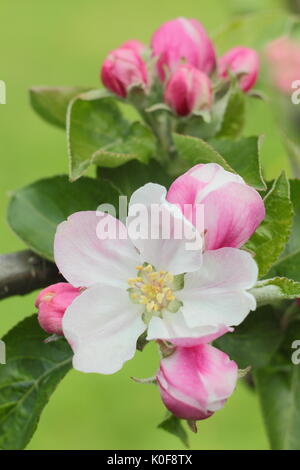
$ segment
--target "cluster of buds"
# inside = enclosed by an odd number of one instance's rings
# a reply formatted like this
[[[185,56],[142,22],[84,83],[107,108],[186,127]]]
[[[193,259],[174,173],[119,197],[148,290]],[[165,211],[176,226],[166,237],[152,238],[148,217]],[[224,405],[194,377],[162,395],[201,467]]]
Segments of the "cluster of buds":
[[[152,36],[150,48],[135,40],[128,41],[110,53],[102,65],[101,76],[103,85],[121,98],[126,98],[132,87],[142,87],[145,93],[149,95],[157,82],[161,83],[164,100],[177,116],[187,116],[193,113],[198,113],[210,109],[214,101],[213,88],[221,81],[227,81],[233,76],[237,78],[240,88],[247,93],[253,86],[258,76],[259,62],[256,51],[245,47],[236,47],[230,50],[218,59],[213,44],[202,25],[195,19],[178,18],[163,24]]]

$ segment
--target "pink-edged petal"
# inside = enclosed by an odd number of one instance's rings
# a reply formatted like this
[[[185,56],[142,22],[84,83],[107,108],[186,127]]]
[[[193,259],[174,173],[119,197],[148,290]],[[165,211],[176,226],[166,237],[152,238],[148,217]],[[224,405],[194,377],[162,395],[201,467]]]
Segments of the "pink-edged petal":
[[[195,420],[207,418],[215,411],[221,408],[234,390],[236,385],[238,369],[236,363],[230,360],[226,354],[219,350],[207,344],[189,348],[179,348],[170,356],[162,360],[159,372],[157,378],[163,400],[168,409],[173,412],[176,416],[186,419],[191,419]]]
[[[83,372],[94,372],[104,374],[111,374],[121,369],[123,364],[135,355],[137,338],[142,334],[146,327],[142,320],[141,315],[143,309],[141,305],[131,304],[127,291],[116,287],[104,286],[94,286],[84,291],[71,305],[67,310],[63,319],[63,333],[74,351],[73,364],[74,368]]]
[[[251,310],[255,310],[256,306],[255,298],[246,290],[253,287],[257,281],[258,271],[257,265],[249,253],[233,248],[221,248],[223,249],[205,252],[203,256],[203,263],[201,269],[194,273],[189,273],[185,275],[184,284],[184,289],[177,292],[177,298],[183,302],[182,310],[185,320],[190,328],[206,325],[221,325],[232,326],[240,324],[245,318]]]
[[[252,235],[265,217],[265,208],[262,200],[258,192],[248,186],[238,183],[233,182],[208,194],[201,202],[204,206],[204,221],[206,233],[205,240],[205,249],[212,250],[222,247],[241,247]]]
[[[153,317],[149,323],[147,337],[148,340],[159,339],[167,340],[180,347],[193,347],[202,344],[208,343],[225,334],[234,330],[224,325],[213,326],[215,325],[206,325],[194,328],[190,328],[187,324],[181,311],[175,313],[165,312],[162,318],[157,317]]]
[[[92,211],[74,213],[58,226],[55,237],[54,246],[54,253],[55,261],[61,273],[75,287],[87,287],[99,283],[118,286],[127,286],[127,279],[135,274],[135,267],[139,261],[138,254],[127,236],[126,229],[122,223],[110,215]]]
[[[205,231],[205,249],[217,249],[225,246],[234,247],[240,247],[254,232],[265,216],[265,208],[261,197],[255,189],[245,184],[244,180],[238,175],[224,170],[219,164],[200,164],[195,166],[175,180],[168,191],[167,200],[172,203],[179,205],[184,215],[196,226],[198,230]],[[199,228],[199,221],[196,216],[199,205],[203,205],[204,211],[204,223]]]
[[[131,198],[129,206],[129,214],[127,220],[127,225],[128,233],[134,245],[136,246],[140,253],[142,261],[153,265],[157,270],[161,269],[169,271],[174,274],[180,274],[184,272],[191,272],[196,270],[201,266],[202,258],[202,240],[201,235],[197,232],[193,226],[182,214],[178,207],[166,201],[166,189],[162,186],[155,184],[149,183],[134,192]]]

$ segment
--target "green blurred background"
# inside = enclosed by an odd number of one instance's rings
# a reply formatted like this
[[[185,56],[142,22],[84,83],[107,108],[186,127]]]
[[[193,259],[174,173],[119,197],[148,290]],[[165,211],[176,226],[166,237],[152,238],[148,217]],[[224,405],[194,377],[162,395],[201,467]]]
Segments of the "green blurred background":
[[[100,65],[108,51],[131,37],[148,42],[152,32],[164,21],[179,16],[193,17],[203,22],[209,33],[217,38],[217,45],[220,52],[235,44],[261,47],[266,40],[279,34],[286,25],[286,16],[278,0],[173,0],[153,0],[149,2],[134,0],[115,0],[108,2],[93,0],[53,0],[49,1],[29,0],[23,1],[1,0],[0,13],[0,79],[5,81],[7,86],[7,105],[0,105],[1,169],[0,173],[1,253],[23,249],[23,244],[12,234],[5,221],[7,204],[10,192],[40,178],[67,172],[66,141],[64,133],[40,120],[29,107],[27,90],[32,85],[85,85],[97,87]],[[134,384],[129,376],[145,377],[154,374],[158,360],[155,349],[150,345],[114,376],[87,375],[72,371],[60,385],[43,413],[38,429],[28,448],[33,449],[181,449],[180,441],[156,427],[165,414],[156,387]],[[191,437],[191,448],[196,449],[266,449],[268,445],[256,396],[240,383],[238,388],[224,409],[208,420],[199,423],[199,433]],[[266,134],[262,155],[266,175],[271,178],[277,175],[282,167],[287,167],[287,161],[272,113],[272,103],[267,104],[257,100],[251,100],[245,135]],[[33,314],[35,294],[22,298],[10,298],[0,303],[0,336],[25,316]],[[235,14],[242,15],[259,11],[259,19],[252,18],[245,29],[239,19],[222,31]]]

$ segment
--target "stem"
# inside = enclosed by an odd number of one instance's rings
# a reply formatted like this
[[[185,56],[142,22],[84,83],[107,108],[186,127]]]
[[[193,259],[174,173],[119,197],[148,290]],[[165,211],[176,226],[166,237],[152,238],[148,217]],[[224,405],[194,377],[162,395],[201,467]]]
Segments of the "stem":
[[[8,254],[0,255],[0,300],[15,295],[24,295],[33,291],[64,280],[62,276],[59,273],[55,264],[41,257],[29,250],[26,250]]]

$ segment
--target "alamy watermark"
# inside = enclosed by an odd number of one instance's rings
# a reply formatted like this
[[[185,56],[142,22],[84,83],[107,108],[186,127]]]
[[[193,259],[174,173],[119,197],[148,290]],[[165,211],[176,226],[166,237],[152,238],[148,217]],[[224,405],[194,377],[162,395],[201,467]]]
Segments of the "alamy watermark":
[[[96,229],[96,233],[99,240],[120,240],[129,238],[132,240],[185,240],[185,244],[186,250],[197,250],[202,249],[202,244],[204,232],[204,204],[185,204],[179,207],[175,204],[170,204],[166,201],[147,205],[139,203],[130,204],[128,211],[127,196],[120,196],[118,211],[112,204],[103,204],[98,207],[96,214],[99,219]],[[116,217],[118,212],[118,220]]]
[[[300,363],[300,340],[294,340],[291,346],[291,348],[295,350],[292,354],[291,359],[292,363],[295,365],[299,365]]]
[[[0,80],[0,104],[6,104],[6,85],[4,81],[2,80]]]

